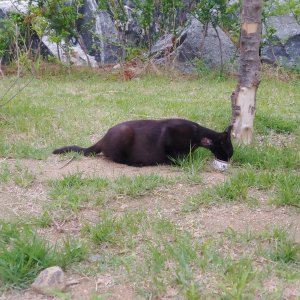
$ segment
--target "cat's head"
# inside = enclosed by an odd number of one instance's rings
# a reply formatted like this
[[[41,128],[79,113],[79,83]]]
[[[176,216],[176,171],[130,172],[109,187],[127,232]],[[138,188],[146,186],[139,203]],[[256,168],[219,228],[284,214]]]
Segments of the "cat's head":
[[[231,125],[225,129],[224,132],[218,133],[216,137],[212,139],[205,138],[200,141],[203,145],[204,143],[206,148],[210,149],[217,159],[224,161],[229,161],[233,154],[233,148],[231,140],[231,135],[232,125]]]

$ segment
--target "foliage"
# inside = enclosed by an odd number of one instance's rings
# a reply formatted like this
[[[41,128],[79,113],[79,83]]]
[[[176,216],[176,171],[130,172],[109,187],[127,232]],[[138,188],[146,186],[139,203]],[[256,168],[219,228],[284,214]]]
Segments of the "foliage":
[[[39,272],[43,269],[54,265],[58,265],[64,268],[71,263],[81,261],[84,257],[86,252],[85,247],[75,240],[70,238],[66,238],[61,246],[56,245],[52,246],[44,239],[39,237],[36,232],[35,232],[28,227],[30,226],[2,222],[0,224],[0,282],[11,287],[25,287],[29,285]]]
[[[289,0],[285,1],[275,0],[268,0],[270,1],[265,1],[264,6],[264,11],[263,13],[265,17],[270,16],[278,15],[291,14],[295,17],[296,21],[300,24],[300,4],[298,0]]]
[[[12,61],[16,61],[20,69],[21,64],[28,64],[33,71],[39,67],[41,44],[41,39],[47,34],[50,40],[64,49],[70,61],[69,50],[71,40],[80,38],[76,28],[76,23],[82,16],[79,12],[84,0],[69,1],[65,0],[30,0],[25,14],[18,12],[10,13],[9,20],[0,20],[0,56],[10,53]],[[150,47],[159,34],[171,31],[176,37],[186,19],[186,12],[191,14],[201,21],[206,27],[210,22],[214,28],[219,25],[229,34],[234,42],[238,43],[240,25],[239,27],[240,0],[232,4],[225,0],[200,0],[187,3],[182,0],[132,0],[133,6],[128,13],[122,0],[98,0],[99,9],[108,10],[116,24],[125,33],[129,18],[134,18],[142,32],[141,47]],[[269,16],[288,13],[293,15],[299,24],[300,8],[299,1],[295,0],[282,1],[278,0],[265,1],[263,14],[264,20]],[[274,38],[275,29],[266,25],[263,43],[278,43]],[[32,47],[33,41],[36,36],[40,39],[37,49]],[[299,64],[292,67],[294,71],[299,72]],[[126,50],[128,45],[122,45]],[[58,50],[59,59],[60,54]]]
[[[239,1],[234,4],[228,4],[228,1],[224,0],[207,0],[209,1],[204,0],[200,0],[192,11],[193,15],[200,21],[207,26],[208,23],[211,23],[213,27],[219,26],[225,29],[231,33],[233,37],[237,38],[239,33],[239,22],[238,15]]]
[[[119,0],[99,0],[98,7],[99,5],[99,9],[106,10],[110,12],[114,20],[118,21],[121,25],[122,29],[125,30],[125,27],[126,23],[128,20],[125,9],[124,8],[123,1]]]
[[[12,19],[1,19],[0,22],[0,58],[4,56],[5,54],[9,52],[9,49],[12,45],[14,40],[15,32],[15,27]]]
[[[82,1],[80,0],[72,1],[72,5],[67,5],[66,0],[47,0],[43,2],[44,16],[48,21],[50,29],[50,37],[52,41],[58,43],[64,40],[68,40],[72,38],[77,36],[76,26],[75,22],[81,17],[78,12],[77,7],[81,5]]]
[[[28,1],[27,13],[15,12],[11,12],[7,19],[0,20],[0,57],[7,53],[10,55],[10,59],[16,61],[18,66],[18,74],[19,76],[21,67],[27,64],[31,65],[31,69],[35,68],[34,63],[40,61],[41,39],[47,34],[49,37],[50,41],[60,44],[63,42],[68,54],[69,43],[72,38],[78,38],[78,33],[76,27],[76,22],[81,16],[78,11],[78,7],[82,4],[82,0],[77,0],[70,2],[66,0],[46,0],[44,1]],[[33,47],[37,38],[39,38],[38,47]]]

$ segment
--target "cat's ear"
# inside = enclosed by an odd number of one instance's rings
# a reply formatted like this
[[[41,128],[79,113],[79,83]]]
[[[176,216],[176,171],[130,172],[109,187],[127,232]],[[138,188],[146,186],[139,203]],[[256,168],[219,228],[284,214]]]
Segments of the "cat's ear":
[[[233,125],[231,125],[227,127],[224,131],[224,133],[228,133],[226,134],[230,135],[233,127]]]
[[[213,141],[210,139],[206,137],[204,138],[202,138],[201,141],[201,145],[205,147],[208,147],[213,145]]]
[[[225,139],[230,138],[231,132],[231,131],[233,127],[231,124],[230,126],[226,128],[223,132],[219,134],[219,140],[227,140]]]

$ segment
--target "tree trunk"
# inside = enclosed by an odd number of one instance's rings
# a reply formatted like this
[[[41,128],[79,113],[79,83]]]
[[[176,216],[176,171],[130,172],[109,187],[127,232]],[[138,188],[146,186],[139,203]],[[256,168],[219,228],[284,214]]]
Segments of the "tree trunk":
[[[253,135],[253,126],[256,107],[256,94],[260,81],[260,64],[259,49],[261,37],[261,22],[262,0],[244,0],[241,15],[240,51],[240,62],[237,86],[231,97],[232,103],[232,126],[233,124],[232,136],[236,139],[238,143],[248,144],[252,143]]]

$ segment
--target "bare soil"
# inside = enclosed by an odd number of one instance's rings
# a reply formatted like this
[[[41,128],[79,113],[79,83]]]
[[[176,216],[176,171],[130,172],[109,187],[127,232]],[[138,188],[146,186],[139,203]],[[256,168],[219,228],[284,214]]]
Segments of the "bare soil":
[[[200,184],[190,184],[178,182],[174,185],[164,188],[160,188],[150,195],[135,198],[125,197],[120,197],[109,203],[110,208],[117,214],[130,210],[144,209],[149,214],[165,216],[181,228],[188,231],[196,238],[213,235],[220,235],[229,227],[239,232],[260,231],[277,227],[286,227],[291,237],[295,242],[300,242],[300,222],[299,213],[292,208],[286,207],[272,207],[267,202],[266,195],[258,191],[252,190],[260,203],[256,206],[250,206],[244,203],[236,204],[221,204],[211,207],[204,207],[194,212],[182,213],[182,206],[188,196],[196,194],[206,187],[223,182],[226,178],[226,173],[212,172],[202,172],[203,182]],[[44,204],[50,201],[47,194],[47,184],[49,180],[61,178],[65,175],[81,172],[85,175],[113,178],[121,175],[134,176],[140,174],[149,174],[153,173],[165,176],[177,176],[181,173],[171,166],[160,166],[137,168],[114,163],[102,157],[96,158],[88,158],[84,157],[70,161],[56,156],[51,156],[46,160],[41,161],[26,159],[18,160],[8,159],[4,160],[12,169],[17,164],[34,174],[35,180],[30,186],[23,188],[11,182],[5,185],[0,186],[0,219],[10,220],[15,218],[27,216],[38,216],[43,210]],[[109,274],[100,274],[91,277],[79,275],[69,270],[67,274],[69,285],[67,290],[73,299],[89,299],[94,295],[101,293],[107,295],[107,299],[140,299],[131,285],[120,281]],[[97,208],[87,205],[77,216],[73,216],[46,229],[41,229],[42,234],[52,241],[60,240],[66,233],[78,236],[80,226],[88,222],[97,222],[99,213]],[[21,299],[27,300],[57,299],[35,293],[30,289],[19,291],[9,291],[0,295],[0,299],[14,300]],[[284,299],[299,299],[300,295],[300,282],[297,284],[293,283],[285,289]],[[167,299],[179,299],[175,292],[170,290]],[[266,282],[266,288],[271,290],[276,282]]]

